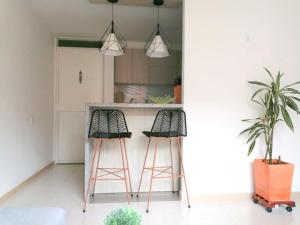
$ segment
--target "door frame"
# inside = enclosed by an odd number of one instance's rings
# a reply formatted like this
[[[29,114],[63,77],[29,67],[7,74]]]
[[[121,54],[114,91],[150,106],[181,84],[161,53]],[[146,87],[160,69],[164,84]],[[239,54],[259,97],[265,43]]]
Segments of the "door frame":
[[[59,112],[85,112],[85,105],[60,105],[59,102],[59,64],[60,60],[59,49],[63,47],[58,47],[58,40],[62,39],[75,40],[79,40],[94,41],[97,39],[91,39],[73,38],[55,37],[54,40],[54,78],[53,91],[54,95],[53,102],[54,107],[53,108],[53,158],[55,163],[84,163],[84,159],[77,161],[62,161],[58,159],[59,153],[58,155],[59,145],[58,147],[59,141]],[[107,84],[112,82],[110,80],[106,81],[104,78],[104,73],[107,73],[107,69],[104,65],[103,71],[103,75],[102,82],[105,87]],[[103,90],[102,96],[102,103],[106,97],[106,101],[109,97],[108,90]],[[103,56],[103,64],[109,64],[114,63],[113,59],[109,59]],[[70,48],[81,48],[79,47],[67,47]],[[109,71],[110,73],[114,73],[114,71]]]

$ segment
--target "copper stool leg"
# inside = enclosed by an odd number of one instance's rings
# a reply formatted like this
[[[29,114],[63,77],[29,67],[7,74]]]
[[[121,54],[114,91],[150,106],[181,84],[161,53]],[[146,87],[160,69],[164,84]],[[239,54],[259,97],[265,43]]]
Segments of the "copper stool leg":
[[[90,187],[92,179],[94,166],[95,157],[97,152],[98,141],[96,140],[93,145],[93,158],[90,170],[90,174],[88,184],[87,191],[86,189],[85,201],[83,211],[84,212],[86,211],[86,207],[87,201],[89,195]]]
[[[155,147],[154,156],[152,168],[151,177],[150,186],[148,195],[148,199],[146,212],[148,213],[149,211],[150,200],[152,187],[152,184],[154,176],[155,165],[156,159],[157,149],[158,141],[156,138],[155,143]]]
[[[145,168],[146,163],[149,150],[150,142],[151,142],[151,138],[149,138],[149,140],[147,148],[144,162],[142,171],[141,175],[138,189],[136,197],[139,197],[139,194],[141,186],[142,181]]]
[[[189,198],[187,185],[186,178],[184,170],[183,161],[183,156],[181,148],[181,142],[180,140],[182,139],[178,138],[177,139],[177,144],[180,158],[181,162],[181,167],[183,175],[185,186],[186,193],[188,204],[188,208],[192,207],[190,206],[190,202]]]
[[[96,182],[97,182],[98,171],[100,156],[102,146],[103,140],[100,140],[100,143],[98,151],[98,157],[96,167],[96,173],[94,181],[93,190],[92,197],[94,197],[95,191]]]
[[[175,180],[174,174],[173,163],[172,148],[172,141],[170,137],[169,141],[170,149],[171,166],[172,178],[172,192],[175,193],[175,189],[174,178]]]
[[[128,189],[127,179],[126,170],[125,161],[123,153],[122,139],[119,139],[120,143],[120,147],[122,159],[123,169],[124,174],[124,178],[126,190],[126,192],[128,204],[130,204],[130,199]]]
[[[130,188],[131,197],[133,197],[132,189],[131,178],[129,166],[127,152],[125,141],[125,139],[123,139],[124,149],[126,164],[127,169],[128,173],[129,184]]]

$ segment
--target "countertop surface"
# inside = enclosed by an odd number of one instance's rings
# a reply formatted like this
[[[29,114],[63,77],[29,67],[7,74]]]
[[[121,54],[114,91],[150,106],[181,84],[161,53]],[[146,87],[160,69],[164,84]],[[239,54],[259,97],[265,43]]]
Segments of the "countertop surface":
[[[165,109],[172,108],[183,108],[183,105],[181,104],[155,104],[147,103],[149,104],[143,103],[87,103],[86,106],[87,108],[94,107],[113,108],[149,108],[158,109],[163,108],[161,109],[167,108]]]

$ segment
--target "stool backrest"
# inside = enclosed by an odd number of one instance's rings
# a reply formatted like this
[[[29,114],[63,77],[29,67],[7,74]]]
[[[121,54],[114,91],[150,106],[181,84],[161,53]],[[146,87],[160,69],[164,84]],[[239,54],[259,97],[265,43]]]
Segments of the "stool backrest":
[[[165,134],[161,136],[164,136],[166,135],[170,137],[179,136],[177,137],[183,136],[187,136],[186,115],[184,111],[180,109],[173,109],[171,110],[160,110],[157,114],[154,123],[152,127],[151,132],[161,133]]]
[[[127,133],[128,129],[124,114],[123,112],[119,110],[107,109],[97,109],[92,112],[91,120],[88,138],[93,137],[93,134],[98,133],[111,133],[115,134],[122,133]]]

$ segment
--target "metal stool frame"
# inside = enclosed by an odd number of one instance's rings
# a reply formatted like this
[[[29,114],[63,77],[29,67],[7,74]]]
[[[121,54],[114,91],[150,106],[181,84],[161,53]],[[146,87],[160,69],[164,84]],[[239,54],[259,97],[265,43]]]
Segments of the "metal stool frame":
[[[183,110],[162,110],[157,113],[151,132],[144,132],[149,138],[145,157],[142,171],[136,196],[139,197],[140,190],[143,177],[145,170],[151,170],[151,175],[150,184],[148,193],[147,206],[146,211],[148,214],[150,204],[152,187],[154,179],[162,179],[171,178],[172,180],[173,193],[175,193],[175,189],[174,180],[179,178],[183,178],[184,182],[188,206],[190,209],[190,202],[187,185],[183,162],[182,145],[182,137],[186,135],[186,118],[185,114]],[[171,166],[163,166],[157,167],[156,165],[157,149],[158,143],[163,140],[168,140],[169,142],[170,158]],[[174,174],[172,147],[172,140],[176,141],[180,160],[181,174]],[[154,139],[154,156],[153,161],[151,167],[146,167],[146,164],[151,142]],[[172,118],[174,112],[179,113],[181,119],[177,118],[177,126],[173,126],[175,125],[170,123],[172,123]],[[169,126],[166,126],[166,124],[163,124],[165,115],[166,111],[168,115],[172,115],[168,120]],[[178,131],[172,134],[171,127],[175,127]],[[163,138],[159,136],[160,131],[163,131],[164,135]],[[169,130],[167,130],[163,127],[169,127]],[[152,133],[157,136],[152,136],[151,133]],[[160,126],[159,130],[156,129]]]
[[[132,191],[131,178],[130,173],[125,139],[130,137],[131,133],[128,130],[124,114],[118,110],[95,110],[92,115],[89,136],[93,141],[93,154],[90,169],[89,179],[87,188],[85,196],[85,200],[83,210],[83,212],[86,212],[86,207],[89,196],[91,192],[91,188],[93,187],[92,193],[92,197],[94,197],[95,191],[96,182],[102,180],[123,180],[125,184],[127,201],[130,205],[130,201],[129,188],[130,188],[131,197],[133,196]],[[129,137],[121,138],[117,138],[118,133],[114,133],[112,138],[101,138],[97,136],[95,139],[91,133],[93,121],[94,116],[98,118],[102,111],[111,115],[111,112],[116,113],[122,118],[120,122],[123,127],[119,129],[119,122],[117,119],[117,125],[113,123],[113,129],[117,128],[118,132],[123,132],[122,134],[126,133],[130,134]],[[102,147],[103,142],[112,140],[118,140],[120,145],[120,149],[122,161],[122,167],[114,167],[108,168],[100,167],[100,158]],[[107,133],[102,134],[104,135],[109,134],[110,125],[106,125]],[[104,125],[100,128],[99,123],[98,124],[98,129],[103,130]],[[105,122],[109,124],[109,120],[105,120]],[[112,177],[114,178],[105,178],[108,176]],[[123,176],[118,174],[123,173]]]

